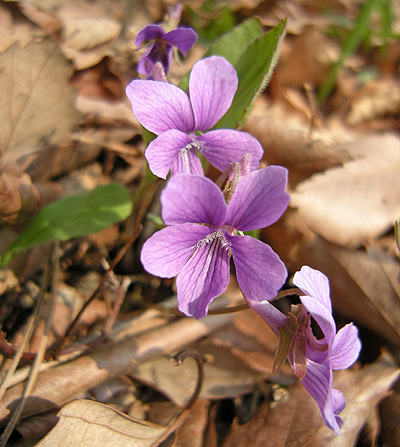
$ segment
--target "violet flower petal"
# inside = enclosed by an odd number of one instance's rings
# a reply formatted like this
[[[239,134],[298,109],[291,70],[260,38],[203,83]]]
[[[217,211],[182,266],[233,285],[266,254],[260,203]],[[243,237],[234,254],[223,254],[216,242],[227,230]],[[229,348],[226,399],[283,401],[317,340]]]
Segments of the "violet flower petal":
[[[280,328],[286,324],[289,318],[286,316],[271,304],[269,301],[265,300],[260,301],[247,298],[246,301],[250,308],[254,310],[268,325],[273,331],[277,335]]]
[[[195,249],[198,242],[214,231],[208,227],[190,223],[167,227],[157,232],[148,239],[144,244],[141,253],[141,261],[145,269],[150,273],[154,275],[167,278],[171,278],[177,275],[183,266],[188,260]]]
[[[307,310],[316,321],[321,329],[327,341],[329,348],[331,348],[336,334],[336,325],[332,315],[327,308],[320,303],[317,298],[308,296],[300,296],[300,300]]]
[[[214,238],[214,240],[198,247],[187,263],[182,268],[177,278],[177,296],[180,310],[188,316],[194,315],[197,318],[203,318],[207,313],[210,302],[225,291],[229,282],[229,251],[223,246],[218,238]]]
[[[174,159],[171,168],[171,176],[182,173],[189,174],[194,174],[203,177],[204,173],[201,162],[197,154],[196,150],[192,148],[192,149],[186,151],[184,150],[177,154]]]
[[[176,47],[182,54],[185,58],[190,49],[194,46],[198,39],[197,33],[191,28],[180,27],[165,34],[163,40],[171,45]]]
[[[336,434],[340,434],[340,428],[343,424],[343,419],[336,415],[339,412],[337,394],[335,394],[335,399],[333,399],[332,390],[333,375],[329,363],[316,363],[309,360],[307,362],[307,370],[305,378],[301,382],[310,395],[316,402],[319,408],[325,424],[329,428],[335,431]],[[343,402],[341,406],[343,408]]]
[[[315,298],[332,314],[332,309],[330,295],[329,279],[321,272],[317,270],[311,268],[307,266],[303,266],[300,271],[296,272],[294,276],[293,281],[296,286],[301,289],[304,294]]]
[[[188,132],[194,130],[194,117],[189,98],[181,89],[171,84],[149,80],[134,80],[126,87],[126,93],[131,103],[133,112],[140,123],[148,130],[158,135],[170,129],[176,129],[184,132]]]
[[[156,24],[152,24],[147,26],[139,32],[136,38],[135,43],[136,47],[140,47],[141,46],[143,42],[162,38],[166,34],[162,27],[161,26]]]
[[[224,224],[226,215],[226,206],[223,195],[220,189],[208,178],[195,175],[184,174],[180,174],[172,177],[161,194],[162,213],[161,214],[164,222],[169,225],[184,223],[188,222],[210,224],[216,227],[220,227]]]
[[[351,323],[348,324],[338,331],[334,340],[333,345],[331,359],[331,365],[333,370],[341,369],[345,369],[351,366],[358,358],[361,348],[361,343],[358,337],[358,328]]]
[[[149,164],[149,167],[153,174],[164,179],[166,178],[175,158],[184,147],[192,143],[192,139],[186,134],[175,129],[171,129],[163,133],[150,143],[145,152],[145,156]]]
[[[189,81],[189,91],[195,119],[195,130],[204,131],[211,129],[227,111],[231,105],[235,93],[237,89],[238,81],[236,72],[232,65],[224,58],[219,56],[211,56],[197,62],[193,67]]]
[[[263,150],[259,142],[252,136],[248,133],[229,129],[218,129],[220,130],[211,131],[197,137],[197,140],[200,144],[199,150],[212,165],[223,172],[233,160],[239,162],[246,153],[252,154],[251,166],[251,170],[257,169],[263,154]]]
[[[336,334],[336,325],[332,315],[332,310],[329,289],[329,282],[327,277],[322,273],[307,266],[303,266],[300,271],[295,273],[293,280],[293,283],[307,296],[300,296],[301,301],[308,311],[317,322],[325,336],[329,347],[331,348]]]
[[[263,228],[277,221],[285,211],[290,201],[290,196],[285,190],[287,182],[287,170],[279,166],[271,166],[254,171],[244,177],[237,186],[228,207],[228,212],[226,223],[238,230],[245,231]]]
[[[236,274],[239,286],[246,300],[267,300],[275,297],[278,291],[284,283],[287,275],[287,271],[285,266],[276,253],[266,244],[256,239],[249,236],[235,236],[225,235],[231,247],[234,262],[236,269]]]

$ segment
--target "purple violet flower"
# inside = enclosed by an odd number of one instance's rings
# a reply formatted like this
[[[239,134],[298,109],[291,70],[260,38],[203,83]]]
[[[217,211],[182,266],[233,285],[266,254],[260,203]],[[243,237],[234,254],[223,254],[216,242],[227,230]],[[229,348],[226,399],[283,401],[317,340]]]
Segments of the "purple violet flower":
[[[185,58],[190,49],[194,46],[197,41],[198,37],[194,29],[181,27],[166,33],[160,25],[153,24],[147,26],[139,32],[136,38],[135,45],[139,47],[146,42],[152,42],[146,52],[138,63],[137,70],[140,74],[148,77],[152,77],[152,66],[158,62],[162,64],[166,74],[168,74],[170,65],[172,60],[172,46],[176,47],[182,54]]]
[[[171,175],[178,173],[204,174],[196,151],[197,150],[214,166],[221,171],[225,170],[232,161],[240,161],[245,153],[250,153],[252,157],[251,170],[258,168],[263,152],[260,143],[248,133],[229,129],[219,129],[199,135],[195,133],[209,130],[220,120],[230,107],[238,85],[238,80],[236,72],[232,65],[221,56],[213,56],[197,61],[192,70],[189,82],[189,96],[181,89],[171,84],[148,80],[134,80],[126,87],[126,93],[132,104],[132,110],[138,120],[145,128],[159,136],[149,144],[145,154],[152,172],[156,175],[165,179],[171,169]]]
[[[244,295],[254,300],[273,298],[286,279],[286,268],[275,252],[266,244],[252,237],[237,235],[238,230],[245,231],[263,228],[277,221],[288,206],[289,196],[285,191],[287,180],[287,169],[277,166],[270,166],[247,174],[238,184],[228,205],[220,189],[208,178],[196,175],[182,174],[172,177],[161,194],[162,216],[165,223],[169,226],[157,232],[145,242],[141,254],[141,260],[144,267],[149,273],[162,277],[171,278],[177,275],[177,296],[180,310],[189,316],[200,318],[206,315],[211,301],[225,291],[228,285],[230,273],[229,260],[232,251],[238,283]]]
[[[343,421],[339,415],[345,407],[346,402],[342,393],[332,387],[333,383],[333,370],[345,369],[351,366],[357,359],[361,348],[361,343],[358,337],[358,330],[352,323],[345,326],[336,333],[336,325],[332,315],[332,311],[328,279],[324,274],[307,266],[303,266],[300,271],[295,273],[293,282],[306,296],[300,296],[301,303],[309,314],[303,309],[297,314],[298,326],[293,338],[288,357],[289,362],[297,375],[300,370],[301,382],[308,392],[317,403],[326,426],[339,434]],[[289,318],[280,312],[267,301],[249,301],[250,307],[260,315],[277,335],[284,328],[290,325]],[[310,324],[310,315],[314,318],[324,335],[323,339],[318,340],[313,334]],[[304,339],[305,352],[301,345]],[[301,365],[303,357],[305,363]]]

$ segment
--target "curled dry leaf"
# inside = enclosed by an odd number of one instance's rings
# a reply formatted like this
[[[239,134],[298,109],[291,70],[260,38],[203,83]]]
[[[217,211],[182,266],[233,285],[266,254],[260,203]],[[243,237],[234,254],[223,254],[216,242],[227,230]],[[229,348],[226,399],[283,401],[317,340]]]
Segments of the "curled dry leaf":
[[[0,206],[0,221],[2,224],[9,223],[7,224],[14,223],[18,220],[23,221],[32,216],[36,209],[39,201],[39,193],[36,187],[32,183],[30,177],[26,174],[20,177],[15,177],[4,173],[0,175],[0,195],[2,199]]]
[[[370,238],[376,237],[389,229],[400,214],[400,138],[392,139],[393,147],[383,151],[381,146],[376,145],[376,153],[368,158],[356,160],[346,163],[342,167],[332,168],[321,174],[317,174],[298,185],[292,196],[291,205],[298,208],[299,217],[304,224],[331,242],[346,246],[359,244]]]
[[[42,147],[61,140],[67,135],[73,125],[77,122],[78,114],[72,106],[74,90],[65,86],[72,72],[72,68],[59,50],[57,45],[48,39],[40,42],[31,42],[22,49],[18,43],[13,44],[8,50],[0,55],[0,121],[2,125],[2,131],[0,135],[0,152],[1,158],[0,165],[2,169],[9,169],[11,164],[23,155],[37,151]]]
[[[145,421],[136,420],[110,407],[93,401],[85,400],[77,400],[66,405],[60,410],[59,415],[60,419],[55,428],[44,438],[40,442],[36,444],[36,447],[73,447],[78,446],[103,447],[108,445],[115,447],[149,447],[166,431],[165,427],[158,426]]]

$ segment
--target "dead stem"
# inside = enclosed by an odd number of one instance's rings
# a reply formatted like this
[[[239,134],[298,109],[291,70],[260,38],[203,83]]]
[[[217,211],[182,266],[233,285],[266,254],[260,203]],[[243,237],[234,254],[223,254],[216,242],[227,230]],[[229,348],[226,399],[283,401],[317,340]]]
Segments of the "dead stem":
[[[204,357],[197,351],[193,349],[185,349],[171,357],[177,367],[187,358],[192,358],[196,361],[198,369],[198,378],[196,387],[190,399],[181,413],[162,435],[162,436],[151,445],[151,447],[157,447],[163,442],[179,428],[183,423],[194,404],[197,400],[199,396],[202,387],[204,376]]]
[[[26,383],[20,400],[18,406],[0,439],[0,447],[5,447],[7,442],[19,420],[27,403],[28,397],[30,396],[38,375],[40,366],[45,356],[48,340],[51,330],[55,308],[58,291],[59,271],[59,242],[55,242],[54,245],[51,263],[53,267],[52,272],[51,291],[51,295],[49,299],[43,301],[48,304],[45,308],[46,314],[43,318],[45,321],[45,325],[43,335],[41,338],[39,347],[32,365],[31,366],[28,378]]]
[[[70,339],[73,332],[79,320],[84,312],[87,308],[101,293],[108,276],[114,270],[116,266],[120,261],[126,253],[129,248],[139,235],[142,230],[142,226],[139,225],[132,236],[124,245],[120,250],[117,255],[111,263],[109,267],[103,275],[97,288],[83,306],[67,329],[63,339],[56,351],[55,355],[56,359],[59,356]]]

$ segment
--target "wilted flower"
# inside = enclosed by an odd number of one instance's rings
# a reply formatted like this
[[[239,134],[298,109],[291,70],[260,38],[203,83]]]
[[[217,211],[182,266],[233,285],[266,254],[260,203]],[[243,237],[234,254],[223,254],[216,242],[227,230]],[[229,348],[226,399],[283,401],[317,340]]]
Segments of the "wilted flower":
[[[199,135],[195,133],[209,130],[220,120],[230,107],[238,85],[236,70],[221,56],[213,56],[199,61],[193,67],[189,82],[189,96],[181,89],[171,84],[148,80],[134,80],[127,86],[126,93],[132,104],[132,109],[139,122],[146,128],[159,136],[150,143],[145,153],[151,172],[164,179],[170,170],[172,175],[179,173],[203,174],[202,166],[196,152],[197,149],[217,169],[224,171],[232,161],[239,161],[246,152],[252,155],[252,169],[256,169],[264,151],[257,140],[247,133],[229,129],[219,129]]]
[[[198,318],[205,316],[211,301],[226,290],[229,280],[229,260],[232,253],[239,285],[245,296],[255,300],[273,298],[286,279],[286,269],[276,253],[266,244],[249,236],[236,235],[238,231],[244,231],[262,228],[274,223],[284,212],[289,202],[289,196],[285,191],[287,176],[286,168],[270,166],[247,174],[238,184],[227,206],[222,192],[210,179],[201,176],[180,174],[172,177],[161,195],[162,217],[165,223],[169,226],[156,233],[144,244],[141,254],[141,260],[146,270],[155,275],[168,278],[177,276],[177,290],[179,309],[187,315],[193,315]]]
[[[290,313],[288,317],[281,313],[267,301],[249,301],[250,305],[278,335],[281,341],[290,339],[287,352],[289,362],[303,385],[319,406],[325,425],[339,434],[343,421],[339,415],[345,407],[346,402],[342,393],[332,387],[333,381],[333,375],[332,370],[345,369],[352,365],[358,357],[361,347],[357,329],[352,323],[345,326],[336,333],[336,326],[332,313],[328,279],[324,274],[304,265],[301,270],[294,275],[293,283],[306,295],[299,295],[303,307],[296,308],[296,313]],[[324,335],[324,339],[317,339],[313,334],[310,323],[310,316],[314,318]]]
[[[159,25],[154,24],[147,26],[138,33],[135,43],[138,48],[145,43],[149,44],[148,49],[139,62],[136,70],[141,74],[148,77],[152,77],[152,67],[159,61],[162,65],[167,75],[168,73],[172,58],[173,47],[175,47],[181,52],[184,57],[194,45],[199,37],[193,29],[189,28],[180,27],[174,30],[167,32]]]

